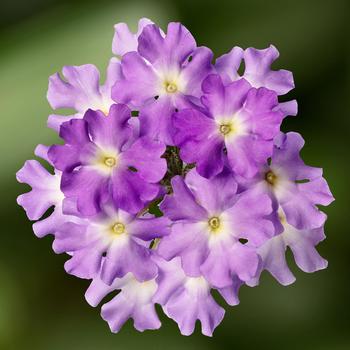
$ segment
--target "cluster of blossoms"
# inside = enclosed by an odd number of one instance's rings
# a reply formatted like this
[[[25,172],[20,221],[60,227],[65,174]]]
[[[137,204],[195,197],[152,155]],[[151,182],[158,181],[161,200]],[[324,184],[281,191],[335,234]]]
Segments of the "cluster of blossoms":
[[[64,264],[67,273],[92,281],[85,295],[89,305],[97,306],[107,294],[118,291],[114,298],[102,305],[102,316],[113,332],[118,332],[124,323],[131,317],[137,330],[158,329],[161,325],[154,304],[160,304],[165,314],[176,321],[182,334],[190,335],[198,319],[201,323],[202,334],[209,336],[224,317],[224,309],[213,299],[212,290],[216,290],[229,305],[239,304],[238,292],[241,285],[257,286],[262,270],[268,270],[283,286],[292,283],[295,278],[286,263],[285,254],[287,247],[292,250],[296,263],[303,271],[312,272],[327,267],[327,262],[316,251],[315,246],[324,239],[323,227],[327,216],[317,206],[331,203],[333,198],[320,168],[306,166],[298,154],[305,143],[297,132],[280,132],[282,120],[289,115],[297,115],[296,101],[279,102],[278,96],[288,93],[294,86],[292,74],[286,70],[271,70],[270,66],[279,55],[274,45],[264,50],[235,48],[214,61],[211,49],[198,47],[191,33],[181,23],[169,23],[166,33],[148,19],[141,19],[134,35],[124,23],[116,25],[112,48],[114,55],[108,66],[105,83],[101,86],[98,69],[93,65],[67,66],[50,77],[47,98],[53,109],[70,108],[77,112],[69,116],[56,114],[49,115],[48,126],[57,131],[64,142],[50,147],[39,145],[34,153],[55,168],[52,175],[37,160],[29,160],[17,174],[17,181],[31,185],[32,191],[18,196],[18,202],[25,210],[30,220],[35,220],[33,231],[39,238],[51,233],[54,237],[53,250],[57,253],[67,253],[70,259]],[[49,208],[54,208],[50,215],[42,218]],[[245,67],[243,73],[238,72],[243,61]]]

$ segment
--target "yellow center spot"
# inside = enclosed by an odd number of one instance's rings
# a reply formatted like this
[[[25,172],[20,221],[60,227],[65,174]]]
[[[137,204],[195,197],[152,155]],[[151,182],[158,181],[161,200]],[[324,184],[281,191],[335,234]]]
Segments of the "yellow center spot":
[[[274,185],[276,183],[277,177],[271,170],[269,171],[265,174],[265,179],[270,185]]]
[[[106,166],[111,168],[115,166],[116,164],[116,159],[113,157],[105,157],[104,159],[104,163]]]
[[[221,134],[226,135],[233,131],[232,129],[233,129],[231,124],[221,124],[219,128]]]
[[[209,219],[208,223],[209,227],[213,232],[217,231],[220,227],[220,219],[217,217],[213,217]]]
[[[173,93],[177,92],[178,88],[176,84],[172,82],[165,82],[165,89],[167,93]]]
[[[278,213],[278,216],[280,221],[282,225],[285,225],[287,223],[286,218],[282,213]]]
[[[117,235],[120,235],[124,233],[125,231],[125,225],[119,222],[115,223],[112,227],[112,231]]]

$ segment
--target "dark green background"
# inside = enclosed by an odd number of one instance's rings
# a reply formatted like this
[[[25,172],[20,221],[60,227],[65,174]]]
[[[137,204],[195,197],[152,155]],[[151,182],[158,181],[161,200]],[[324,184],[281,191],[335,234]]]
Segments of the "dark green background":
[[[349,87],[348,83],[349,39],[346,35],[346,23],[349,19],[348,1],[252,1],[156,1],[83,1],[79,2],[46,0],[1,1],[0,19],[1,200],[0,311],[0,349],[74,350],[107,349],[254,349],[297,349],[344,350],[350,348],[349,295],[349,245],[350,241],[348,204],[349,200]],[[265,48],[272,42],[280,50],[281,56],[275,67],[282,67],[293,71],[297,88],[289,95],[299,101],[299,115],[284,123],[284,130],[295,130],[302,133],[306,140],[303,156],[310,165],[322,167],[337,200],[325,211],[330,215],[326,226],[327,240],[319,246],[320,253],[329,260],[329,269],[310,275],[296,271],[297,282],[288,288],[281,286],[268,275],[264,275],[260,286],[254,289],[242,287],[240,306],[227,309],[226,317],[212,339],[202,336],[197,330],[190,338],[179,335],[175,322],[165,320],[161,330],[141,334],[131,328],[130,323],[117,335],[110,334],[106,323],[99,316],[99,311],[88,306],[83,297],[88,282],[66,275],[62,267],[66,257],[55,255],[51,249],[51,238],[36,239],[31,231],[31,225],[15,202],[15,197],[26,189],[15,182],[15,173],[32,154],[37,143],[53,143],[57,136],[45,126],[50,110],[45,98],[48,76],[68,64],[94,63],[104,71],[110,56],[114,22],[126,21],[135,27],[136,20],[143,15],[164,26],[170,20],[180,20],[191,30],[199,44],[211,47],[218,56],[234,46]]]

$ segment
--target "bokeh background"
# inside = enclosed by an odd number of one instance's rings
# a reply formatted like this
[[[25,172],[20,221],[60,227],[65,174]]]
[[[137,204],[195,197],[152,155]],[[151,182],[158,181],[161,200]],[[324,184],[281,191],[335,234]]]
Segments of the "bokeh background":
[[[346,32],[349,15],[348,0],[268,1],[252,0],[248,1],[224,0],[201,1],[117,0],[111,1],[1,0],[0,13],[0,109],[1,180],[0,203],[1,208],[0,269],[0,349],[72,350],[115,349],[233,349],[300,349],[341,350],[350,349],[350,281],[349,184],[349,139],[349,38]],[[274,68],[284,67],[294,72],[296,88],[288,97],[298,98],[300,115],[285,122],[283,130],[295,130],[302,133],[307,141],[303,154],[305,161],[311,165],[322,167],[337,200],[326,210],[329,216],[326,228],[328,239],[319,245],[319,250],[329,261],[329,269],[310,275],[300,272],[290,263],[297,276],[296,283],[288,287],[281,286],[265,272],[259,287],[252,289],[244,286],[241,290],[241,305],[227,309],[226,317],[211,339],[202,336],[198,330],[190,337],[180,336],[175,322],[164,320],[162,330],[139,333],[132,329],[130,321],[119,334],[113,335],[99,315],[99,310],[88,306],[83,297],[88,282],[67,275],[62,268],[66,256],[56,256],[51,249],[51,237],[37,240],[31,232],[31,224],[26,218],[23,210],[16,205],[16,196],[28,188],[15,182],[15,174],[25,160],[33,158],[33,150],[37,143],[49,144],[57,140],[54,132],[46,128],[46,119],[50,110],[45,98],[48,76],[57,71],[64,65],[95,63],[103,72],[110,57],[114,23],[125,21],[135,28],[138,17],[149,17],[164,27],[169,20],[181,21],[190,29],[197,39],[198,44],[211,47],[218,56],[234,46],[265,48],[272,42],[282,53]]]

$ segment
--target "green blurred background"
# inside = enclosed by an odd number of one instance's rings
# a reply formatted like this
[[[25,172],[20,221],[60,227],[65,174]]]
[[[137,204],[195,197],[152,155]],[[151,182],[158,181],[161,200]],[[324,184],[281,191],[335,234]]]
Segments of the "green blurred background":
[[[0,349],[74,350],[107,349],[223,349],[253,349],[257,348],[280,349],[316,349],[335,350],[350,349],[349,308],[350,291],[349,252],[350,237],[348,228],[349,178],[349,102],[349,39],[346,26],[349,16],[348,1],[257,1],[218,0],[209,2],[189,0],[171,1],[103,0],[93,1],[23,0],[12,1],[2,0],[0,14],[0,48],[1,168],[1,192],[0,319]],[[132,329],[130,321],[117,336],[110,333],[107,324],[99,317],[99,310],[89,307],[82,297],[89,282],[68,275],[62,270],[66,256],[56,256],[51,249],[51,238],[36,239],[31,231],[31,224],[26,218],[23,210],[16,205],[15,197],[27,188],[15,182],[15,174],[25,160],[33,157],[33,150],[37,143],[49,144],[57,140],[54,132],[46,128],[46,119],[50,109],[45,99],[48,77],[64,65],[94,63],[103,71],[110,57],[114,23],[125,21],[135,28],[137,19],[145,15],[163,26],[169,21],[181,21],[193,32],[199,44],[211,47],[217,56],[225,52],[233,46],[265,48],[272,42],[280,50],[281,56],[275,66],[288,69],[294,72],[296,88],[288,97],[298,98],[299,116],[286,121],[283,130],[295,130],[303,134],[307,142],[302,155],[309,165],[322,166],[337,201],[325,210],[330,215],[326,228],[328,239],[319,246],[320,253],[329,260],[329,269],[309,275],[296,270],[297,282],[287,288],[280,285],[266,273],[259,287],[252,289],[244,286],[241,290],[241,305],[227,309],[226,317],[212,339],[202,336],[198,330],[190,337],[180,336],[175,322],[164,320],[162,329],[158,331],[139,333]]]

